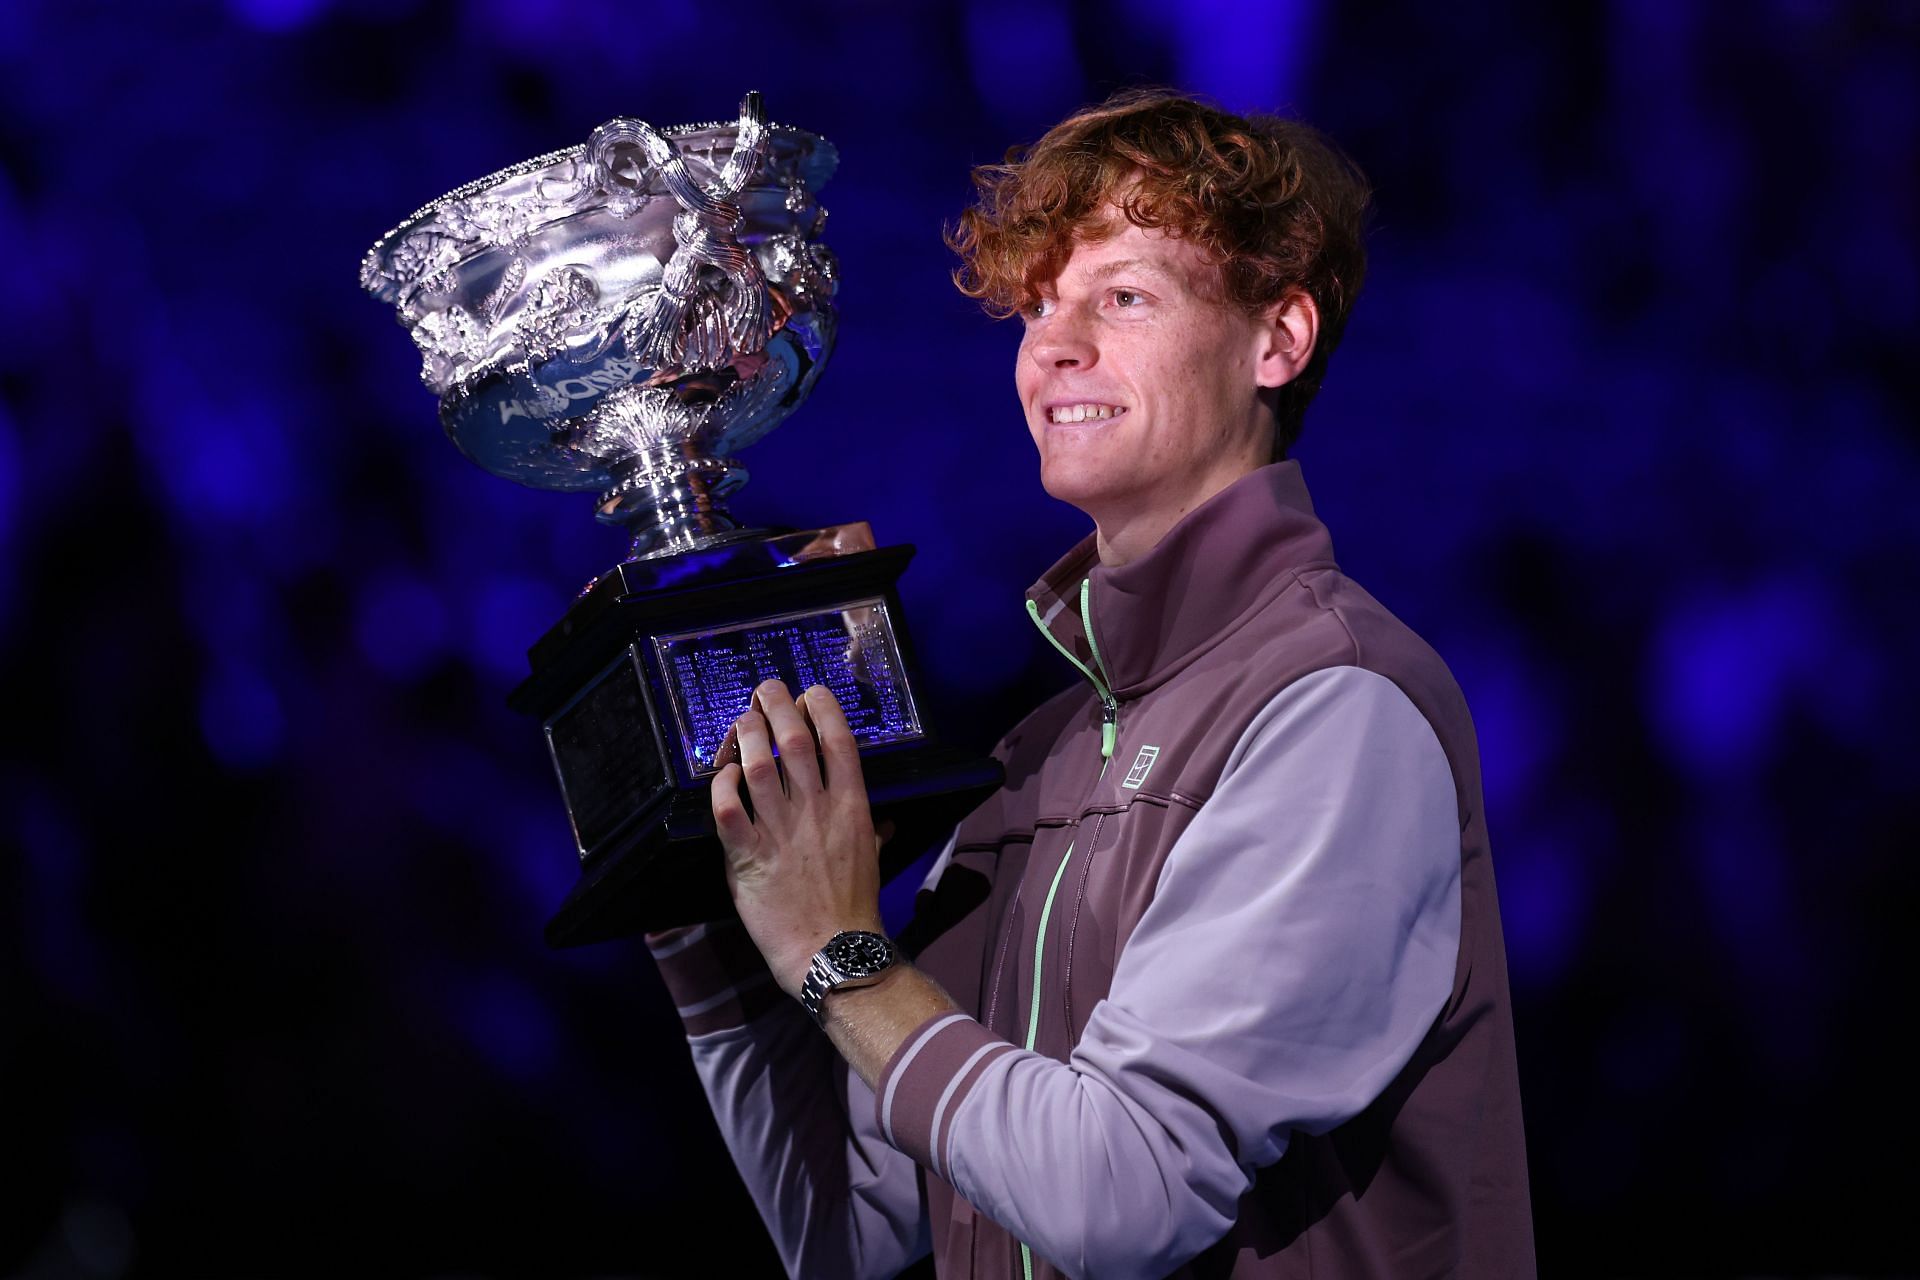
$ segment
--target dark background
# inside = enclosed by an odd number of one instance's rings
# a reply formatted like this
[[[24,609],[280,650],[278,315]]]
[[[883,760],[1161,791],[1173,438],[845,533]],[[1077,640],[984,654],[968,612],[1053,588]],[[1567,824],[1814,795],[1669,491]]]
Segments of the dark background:
[[[1166,81],[1243,110],[1280,107],[1330,130],[1378,184],[1371,278],[1298,452],[1346,568],[1448,657],[1476,713],[1511,962],[1542,1266],[1547,1275],[1914,1273],[1912,1056],[1891,1042],[1913,1019],[1920,530],[1914,353],[1920,329],[1920,6],[1790,2],[1453,5],[1205,2],[708,5],[577,0],[231,0],[225,7],[13,1],[0,26],[0,649],[5,669],[0,809],[0,1276],[581,1276],[763,1273],[772,1254],[712,1130],[663,991],[637,944],[549,953],[539,931],[575,877],[566,825],[536,727],[504,709],[528,645],[623,548],[580,498],[521,490],[466,463],[441,437],[406,335],[355,284],[360,253],[413,207],[503,164],[581,140],[604,118],[727,119],[745,89],[841,148],[828,239],[844,266],[839,349],[810,403],[745,458],[757,477],[735,508],[767,524],[870,519],[881,539],[921,548],[903,590],[947,736],[982,747],[1072,674],[1032,632],[1019,593],[1085,526],[1042,493],[1010,384],[1015,337],[953,292],[939,230],[968,197],[967,170],[1119,85]]]

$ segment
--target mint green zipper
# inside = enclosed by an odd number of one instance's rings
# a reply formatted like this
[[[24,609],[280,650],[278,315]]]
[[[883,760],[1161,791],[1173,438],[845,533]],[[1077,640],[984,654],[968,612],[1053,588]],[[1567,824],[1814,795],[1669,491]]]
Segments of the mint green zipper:
[[[1060,653],[1092,683],[1101,700],[1103,712],[1102,737],[1102,754],[1103,762],[1111,759],[1117,735],[1117,701],[1110,691],[1110,676],[1103,680],[1106,672],[1098,647],[1090,615],[1090,577],[1083,579],[1080,592],[1080,613],[1098,673],[1081,662],[1053,635],[1041,618],[1036,603],[1030,598],[1026,601],[1028,614],[1043,635]]]
[[[1101,778],[1103,779],[1114,750],[1117,734],[1117,702],[1110,690],[1111,681],[1100,655],[1090,616],[1090,578],[1084,578],[1081,585],[1080,612],[1098,674],[1081,662],[1055,638],[1042,620],[1034,600],[1026,601],[1029,615],[1049,642],[1092,683],[1102,702]],[[1045,899],[1036,935],[1029,1019],[1024,1048],[1032,1052],[1037,1041],[1038,1020],[1042,986],[1042,969],[1046,931],[1059,885],[1070,862],[1076,842],[1071,842],[1056,870]],[[1032,1258],[1029,1246],[1022,1241],[1021,1251],[1024,1280],[1032,1280]]]

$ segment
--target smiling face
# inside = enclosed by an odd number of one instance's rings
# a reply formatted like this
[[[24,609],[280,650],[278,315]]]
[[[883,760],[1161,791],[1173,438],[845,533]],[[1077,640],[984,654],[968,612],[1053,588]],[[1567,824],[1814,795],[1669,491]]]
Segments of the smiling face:
[[[1016,387],[1040,456],[1043,487],[1095,519],[1102,562],[1120,564],[1144,554],[1188,511],[1272,458],[1274,417],[1260,389],[1283,384],[1303,366],[1311,344],[1311,303],[1300,300],[1258,318],[1225,302],[1219,272],[1191,243],[1134,224],[1115,213],[1107,239],[1078,242],[1059,275],[1022,314],[1025,328],[1016,369]]]

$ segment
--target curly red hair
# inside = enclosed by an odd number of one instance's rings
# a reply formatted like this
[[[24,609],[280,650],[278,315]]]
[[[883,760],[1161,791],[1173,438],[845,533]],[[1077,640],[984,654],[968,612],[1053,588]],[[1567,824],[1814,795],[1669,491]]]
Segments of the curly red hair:
[[[1357,166],[1316,129],[1273,115],[1243,118],[1167,90],[1129,90],[1068,117],[1030,147],[1011,149],[1003,164],[978,166],[972,174],[978,198],[946,235],[963,260],[953,277],[960,290],[1000,319],[1019,311],[1062,271],[1077,241],[1097,241],[1112,233],[1110,209],[1115,206],[1136,226],[1159,228],[1196,244],[1219,266],[1226,302],[1257,315],[1291,295],[1304,292],[1316,303],[1320,322],[1315,352],[1302,374],[1276,391],[1275,458],[1282,458],[1299,433],[1305,409],[1321,385],[1328,356],[1338,343],[1365,274],[1363,234],[1371,189]]]

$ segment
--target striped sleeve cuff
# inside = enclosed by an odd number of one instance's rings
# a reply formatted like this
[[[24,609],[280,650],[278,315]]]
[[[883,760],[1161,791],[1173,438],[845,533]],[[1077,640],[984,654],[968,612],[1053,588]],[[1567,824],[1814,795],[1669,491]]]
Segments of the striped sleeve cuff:
[[[786,1000],[744,927],[734,920],[692,926],[646,935],[645,940],[690,1038],[740,1027]]]
[[[966,1097],[993,1063],[1018,1050],[971,1018],[958,1012],[934,1016],[908,1036],[886,1066],[874,1092],[880,1130],[890,1143],[941,1177],[950,1179],[947,1150],[953,1117]]]

